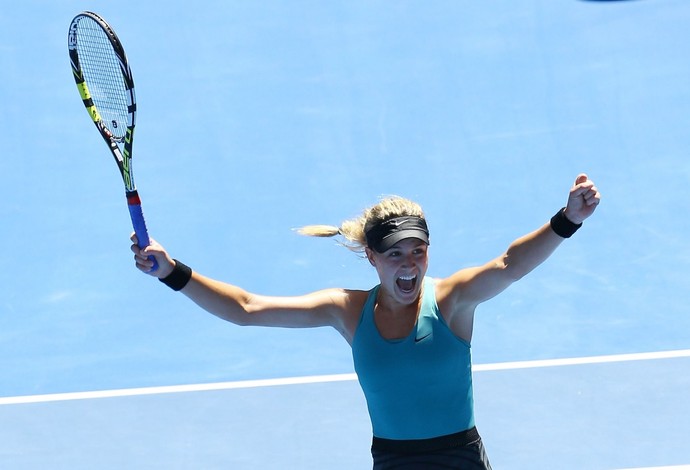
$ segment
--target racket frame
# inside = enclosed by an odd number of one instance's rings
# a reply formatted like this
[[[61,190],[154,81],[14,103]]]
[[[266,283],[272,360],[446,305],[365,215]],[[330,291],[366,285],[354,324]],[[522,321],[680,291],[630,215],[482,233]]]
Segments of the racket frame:
[[[141,205],[141,201],[134,182],[132,164],[132,149],[137,109],[134,83],[131,69],[123,45],[114,30],[104,19],[94,12],[84,11],[73,18],[68,34],[68,48],[73,76],[82,101],[91,119],[113,155],[121,175],[125,188],[125,193],[131,220],[138,240],[138,247],[143,248],[151,244]],[[93,99],[82,68],[79,55],[78,33],[79,23],[84,20],[90,20],[97,24],[103,31],[113,49],[118,63],[126,94],[127,106],[127,118],[126,129],[123,135],[115,135],[104,121]],[[158,266],[155,259],[150,255],[149,259],[153,261],[154,265],[151,271],[155,271]]]

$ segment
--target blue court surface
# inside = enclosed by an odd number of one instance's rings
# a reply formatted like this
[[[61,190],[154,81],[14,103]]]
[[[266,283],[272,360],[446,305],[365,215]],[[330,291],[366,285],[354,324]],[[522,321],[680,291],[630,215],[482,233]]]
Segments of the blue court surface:
[[[473,348],[477,424],[495,469],[601,470],[690,468],[690,275],[690,3],[686,0],[323,1],[98,2],[29,0],[5,5],[0,12],[0,98],[5,201],[0,207],[3,266],[0,282],[0,469],[370,469],[371,429],[346,342],[334,331],[243,328],[222,322],[135,269],[129,247],[130,224],[118,171],[82,106],[72,79],[67,52],[67,27],[81,10],[96,10],[112,24],[123,41],[133,69],[139,108],[134,154],[136,180],[152,236],[197,271],[262,294],[291,295],[336,286],[368,290],[377,279],[367,262],[330,240],[300,237],[292,229],[307,224],[338,224],[389,193],[416,199],[425,209],[432,234],[430,276],[442,277],[497,256],[514,239],[543,224],[563,205],[576,174],[587,172],[604,195],[596,214],[541,267],[477,311]]]

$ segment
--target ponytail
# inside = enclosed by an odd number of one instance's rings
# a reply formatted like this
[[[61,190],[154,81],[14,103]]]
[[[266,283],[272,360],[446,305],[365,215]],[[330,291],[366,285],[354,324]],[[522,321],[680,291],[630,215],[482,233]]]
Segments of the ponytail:
[[[319,237],[332,237],[340,234],[340,230],[338,227],[329,225],[309,225],[297,229],[297,232],[302,235],[308,236]]]
[[[316,237],[330,237],[341,236],[346,240],[339,243],[354,252],[363,253],[367,245],[365,233],[375,225],[391,218],[406,216],[413,216],[424,217],[421,207],[416,203],[407,199],[396,196],[392,196],[383,199],[377,204],[364,210],[361,216],[343,222],[340,227],[329,225],[311,225],[300,228],[296,231],[302,235]]]
[[[329,237],[342,236],[346,241],[339,241],[339,243],[352,251],[359,253],[363,253],[366,245],[366,241],[362,227],[364,225],[357,218],[349,221],[345,221],[340,228],[335,226],[327,225],[311,225],[298,228],[297,232],[302,235],[316,237]]]

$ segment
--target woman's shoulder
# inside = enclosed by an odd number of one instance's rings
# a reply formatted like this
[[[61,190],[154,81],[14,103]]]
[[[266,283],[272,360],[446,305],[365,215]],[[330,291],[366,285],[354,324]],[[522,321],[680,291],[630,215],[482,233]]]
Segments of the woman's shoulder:
[[[337,288],[327,288],[308,295],[319,300],[315,301],[320,305],[328,305],[332,308],[336,308],[341,314],[350,315],[358,315],[362,310],[372,292],[374,292],[375,288],[368,290]]]
[[[361,312],[361,311],[370,295],[375,291],[376,287],[368,290],[352,289],[343,289],[344,296],[350,309],[357,313]]]
[[[472,284],[472,283],[482,271],[483,267],[479,266],[477,267],[471,267],[463,268],[447,277],[439,278],[441,277],[429,278],[433,283],[437,297],[444,298],[453,294],[454,293],[458,293]]]

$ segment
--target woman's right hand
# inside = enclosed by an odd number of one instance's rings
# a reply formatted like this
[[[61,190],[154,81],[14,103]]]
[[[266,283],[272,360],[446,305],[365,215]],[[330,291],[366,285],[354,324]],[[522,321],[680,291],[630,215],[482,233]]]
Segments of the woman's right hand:
[[[138,239],[135,233],[131,234],[130,239],[133,243],[131,246],[131,250],[134,254],[136,266],[139,270],[145,273],[158,278],[165,278],[172,272],[175,264],[174,260],[169,256],[165,249],[152,238],[150,240],[150,245],[142,249],[138,245]],[[154,257],[158,263],[158,268],[155,272],[151,272],[153,265],[153,261],[149,259],[150,255]]]

